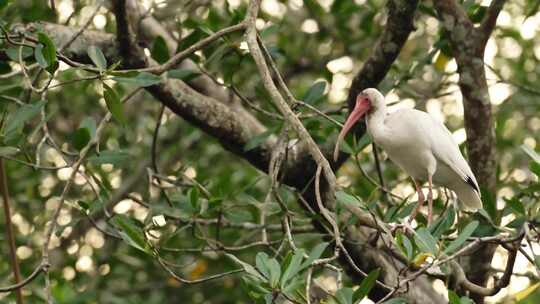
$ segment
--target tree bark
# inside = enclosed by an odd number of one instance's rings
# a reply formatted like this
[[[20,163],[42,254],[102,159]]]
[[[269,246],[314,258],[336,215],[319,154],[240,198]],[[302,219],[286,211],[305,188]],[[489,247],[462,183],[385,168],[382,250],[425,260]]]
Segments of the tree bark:
[[[467,149],[470,165],[484,194],[492,197],[490,201],[495,201],[496,180],[495,137],[492,110],[486,78],[483,58],[486,44],[495,26],[497,17],[504,4],[504,0],[493,0],[480,27],[475,27],[462,7],[454,0],[441,0],[432,2],[438,12],[441,23],[448,36],[454,57],[458,66],[459,80],[459,85],[463,98],[465,128],[467,136]],[[467,277],[473,282],[481,286],[486,286],[489,276],[489,271],[493,255],[497,246],[485,244],[469,257]],[[484,303],[484,297],[473,293],[472,298],[477,303]]]

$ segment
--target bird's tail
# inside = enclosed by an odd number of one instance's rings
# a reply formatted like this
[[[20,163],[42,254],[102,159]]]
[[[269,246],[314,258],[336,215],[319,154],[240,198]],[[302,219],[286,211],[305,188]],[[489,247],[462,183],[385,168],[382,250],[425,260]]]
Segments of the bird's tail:
[[[475,211],[482,208],[482,201],[479,193],[467,183],[459,183],[458,185],[454,185],[451,190],[455,192],[461,202],[464,209],[470,211]]]

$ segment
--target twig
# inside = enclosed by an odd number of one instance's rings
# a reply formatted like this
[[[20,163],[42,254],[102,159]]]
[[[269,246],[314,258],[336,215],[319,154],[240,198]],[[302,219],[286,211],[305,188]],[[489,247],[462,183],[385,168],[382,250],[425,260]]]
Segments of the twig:
[[[165,112],[165,105],[162,104],[157,118],[152,138],[151,153],[152,166],[154,170],[155,173],[159,174],[159,169],[157,163],[157,143],[162,120]],[[173,205],[166,191],[167,190],[165,190],[161,188],[161,191],[168,205],[172,207]],[[157,182],[161,185],[161,182],[158,178]]]
[[[49,264],[49,245],[53,235],[55,233],[59,216],[65,202],[66,197],[83,162],[90,151],[91,148],[98,143],[100,139],[106,124],[111,119],[112,115],[109,111],[98,125],[94,138],[88,142],[86,146],[81,151],[79,157],[75,163],[71,166],[72,172],[63,189],[57,206],[49,222],[49,226],[45,233],[45,240],[42,249],[42,258],[44,263]],[[48,302],[51,303],[52,301],[49,284],[47,283],[49,279],[48,269],[45,269],[46,289],[46,293],[49,297]],[[123,98],[122,102],[126,102],[138,93],[142,88],[137,88]]]
[[[42,262],[28,277],[17,284],[5,287],[0,287],[0,293],[13,292],[11,291],[18,290],[32,282],[41,272],[46,272],[50,264],[46,264]]]
[[[62,52],[72,44],[89,26],[93,21],[95,16],[96,16],[100,9],[103,4],[103,0],[101,0],[94,10],[85,23],[73,36],[60,47],[59,52]]]
[[[8,242],[12,269],[14,276],[16,285],[21,282],[21,278],[18,260],[17,261],[15,238],[13,227],[11,220],[10,202],[9,191],[7,181],[4,159],[0,156],[0,189],[2,193],[2,198],[3,202],[7,240]],[[16,291],[17,304],[23,304],[22,290],[19,287]]]
[[[209,276],[204,278],[192,280],[185,279],[176,274],[175,272],[166,265],[164,261],[161,257],[157,256],[157,260],[158,262],[165,271],[168,272],[171,277],[180,282],[186,284],[197,284],[217,279],[230,275],[242,272],[244,272],[244,270],[242,269],[238,269],[227,272]]]
[[[205,47],[209,44],[220,38],[225,35],[238,31],[245,29],[246,25],[243,21],[241,23],[222,29],[215,33],[201,40],[182,51],[178,53],[173,56],[166,62],[160,65],[139,69],[136,71],[143,72],[149,72],[159,74],[161,74],[173,68],[193,53]],[[121,70],[118,72],[127,72],[132,70]]]

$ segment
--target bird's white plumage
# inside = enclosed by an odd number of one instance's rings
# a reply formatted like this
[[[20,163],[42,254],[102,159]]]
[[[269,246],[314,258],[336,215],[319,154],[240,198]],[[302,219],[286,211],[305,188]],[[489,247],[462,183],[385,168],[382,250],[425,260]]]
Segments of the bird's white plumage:
[[[444,125],[425,112],[413,109],[403,109],[387,114],[384,98],[377,90],[365,92],[372,105],[372,109],[367,116],[366,122],[368,131],[375,142],[385,150],[391,160],[397,164],[411,176],[415,179],[425,181],[431,176],[434,183],[448,188],[454,191],[466,209],[476,210],[482,207],[478,184],[467,162],[462,155],[457,144],[449,131]]]

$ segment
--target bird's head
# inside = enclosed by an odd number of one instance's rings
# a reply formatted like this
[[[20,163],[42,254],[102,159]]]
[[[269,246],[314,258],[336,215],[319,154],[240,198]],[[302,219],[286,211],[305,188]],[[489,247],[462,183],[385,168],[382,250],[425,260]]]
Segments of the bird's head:
[[[347,119],[338,137],[334,151],[334,160],[337,160],[340,145],[348,131],[365,115],[383,107],[384,105],[384,97],[377,89],[373,88],[367,88],[357,95],[355,107]]]

